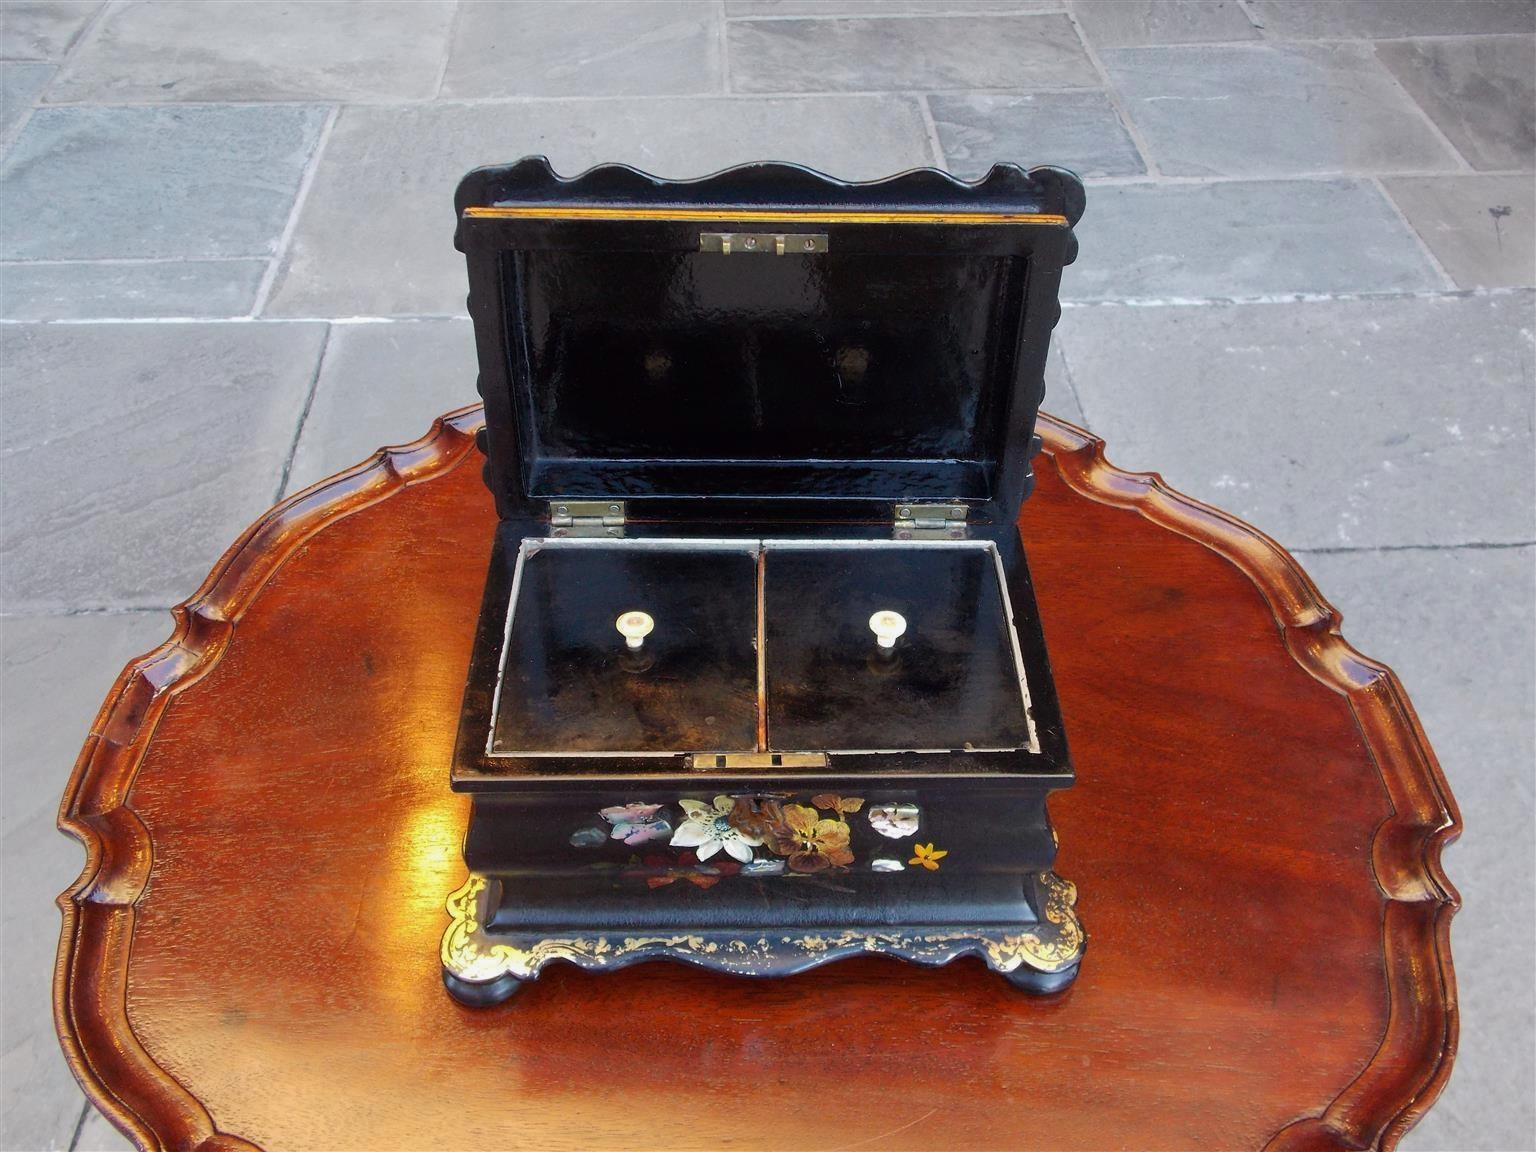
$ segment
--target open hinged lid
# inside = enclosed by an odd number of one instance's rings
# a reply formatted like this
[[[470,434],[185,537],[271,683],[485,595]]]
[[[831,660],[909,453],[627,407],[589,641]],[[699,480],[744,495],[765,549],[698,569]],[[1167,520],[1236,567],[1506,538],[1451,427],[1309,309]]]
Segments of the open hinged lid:
[[[562,179],[542,156],[470,172],[457,188],[457,247],[466,254],[487,424],[489,478],[502,518],[544,515],[556,501],[625,501],[631,518],[889,519],[900,502],[965,503],[974,522],[1010,523],[1029,489],[1033,433],[1062,268],[1077,252],[1072,229],[1084,206],[1081,184],[1064,170],[999,165],[973,184],[927,168],[868,183],[845,183],[791,164],[754,163],[694,181],[666,181],[614,164]]]

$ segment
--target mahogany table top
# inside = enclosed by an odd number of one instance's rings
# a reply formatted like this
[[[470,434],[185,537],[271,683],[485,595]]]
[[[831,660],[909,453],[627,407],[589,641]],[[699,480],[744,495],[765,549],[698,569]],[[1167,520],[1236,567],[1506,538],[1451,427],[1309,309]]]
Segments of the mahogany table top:
[[[176,617],[173,638],[123,671],[90,732],[63,801],[60,825],[88,848],[83,875],[58,901],[65,916],[55,983],[56,1024],[68,1061],[96,1104],[142,1146],[160,1148],[748,1148],[821,1149],[1377,1147],[1391,1145],[1432,1103],[1450,1073],[1458,1018],[1447,930],[1458,900],[1439,863],[1459,827],[1454,802],[1398,680],[1340,638],[1337,617],[1290,556],[1258,531],[1167,488],[1156,476],[1115,470],[1089,435],[1045,417],[1038,486],[1021,519],[1079,781],[1050,802],[1060,838],[1059,872],[1074,882],[1089,943],[1077,983],[1053,998],[1023,996],[971,959],[933,970],[868,956],[782,980],[750,981],[662,963],[594,975],[557,964],[518,998],[490,1010],[457,1006],[438,980],[445,898],[465,880],[459,850],[469,803],[447,787],[453,736],[495,517],[473,444],[479,408],[444,417],[427,436],[298,494],[250,528]]]

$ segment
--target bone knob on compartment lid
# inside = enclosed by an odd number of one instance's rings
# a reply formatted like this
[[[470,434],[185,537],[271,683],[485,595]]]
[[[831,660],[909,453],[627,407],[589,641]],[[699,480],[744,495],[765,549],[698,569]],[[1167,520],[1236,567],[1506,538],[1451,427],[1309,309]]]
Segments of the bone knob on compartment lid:
[[[907,631],[907,622],[904,616],[893,610],[886,609],[875,612],[869,619],[869,626],[876,636],[879,646],[884,649],[893,648],[897,639]]]
[[[646,638],[654,629],[654,620],[649,614],[642,611],[635,610],[622,613],[617,619],[615,625],[618,632],[624,636],[628,649],[637,650],[641,648]]]

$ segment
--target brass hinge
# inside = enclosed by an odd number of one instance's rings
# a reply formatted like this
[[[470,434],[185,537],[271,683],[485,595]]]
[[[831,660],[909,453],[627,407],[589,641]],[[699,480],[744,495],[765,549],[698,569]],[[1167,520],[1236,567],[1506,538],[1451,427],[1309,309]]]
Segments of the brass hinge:
[[[934,504],[898,503],[894,508],[894,538],[900,540],[925,539],[963,539],[967,536],[966,521],[968,510],[962,503]]]
[[[740,254],[807,255],[826,253],[829,249],[828,235],[823,233],[747,233],[707,232],[699,234],[700,252],[715,252],[723,255]]]
[[[589,537],[596,536],[623,537],[626,520],[625,504],[621,501],[555,500],[550,503],[551,537]]]

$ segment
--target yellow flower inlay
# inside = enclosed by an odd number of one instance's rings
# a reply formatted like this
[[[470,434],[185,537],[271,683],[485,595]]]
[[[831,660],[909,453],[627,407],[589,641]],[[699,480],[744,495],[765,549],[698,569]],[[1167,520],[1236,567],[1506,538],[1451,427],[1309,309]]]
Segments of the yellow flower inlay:
[[[938,861],[949,854],[947,850],[936,850],[931,842],[925,845],[915,843],[913,847],[915,855],[908,861],[908,865],[919,865],[930,871],[938,870],[940,866]]]

